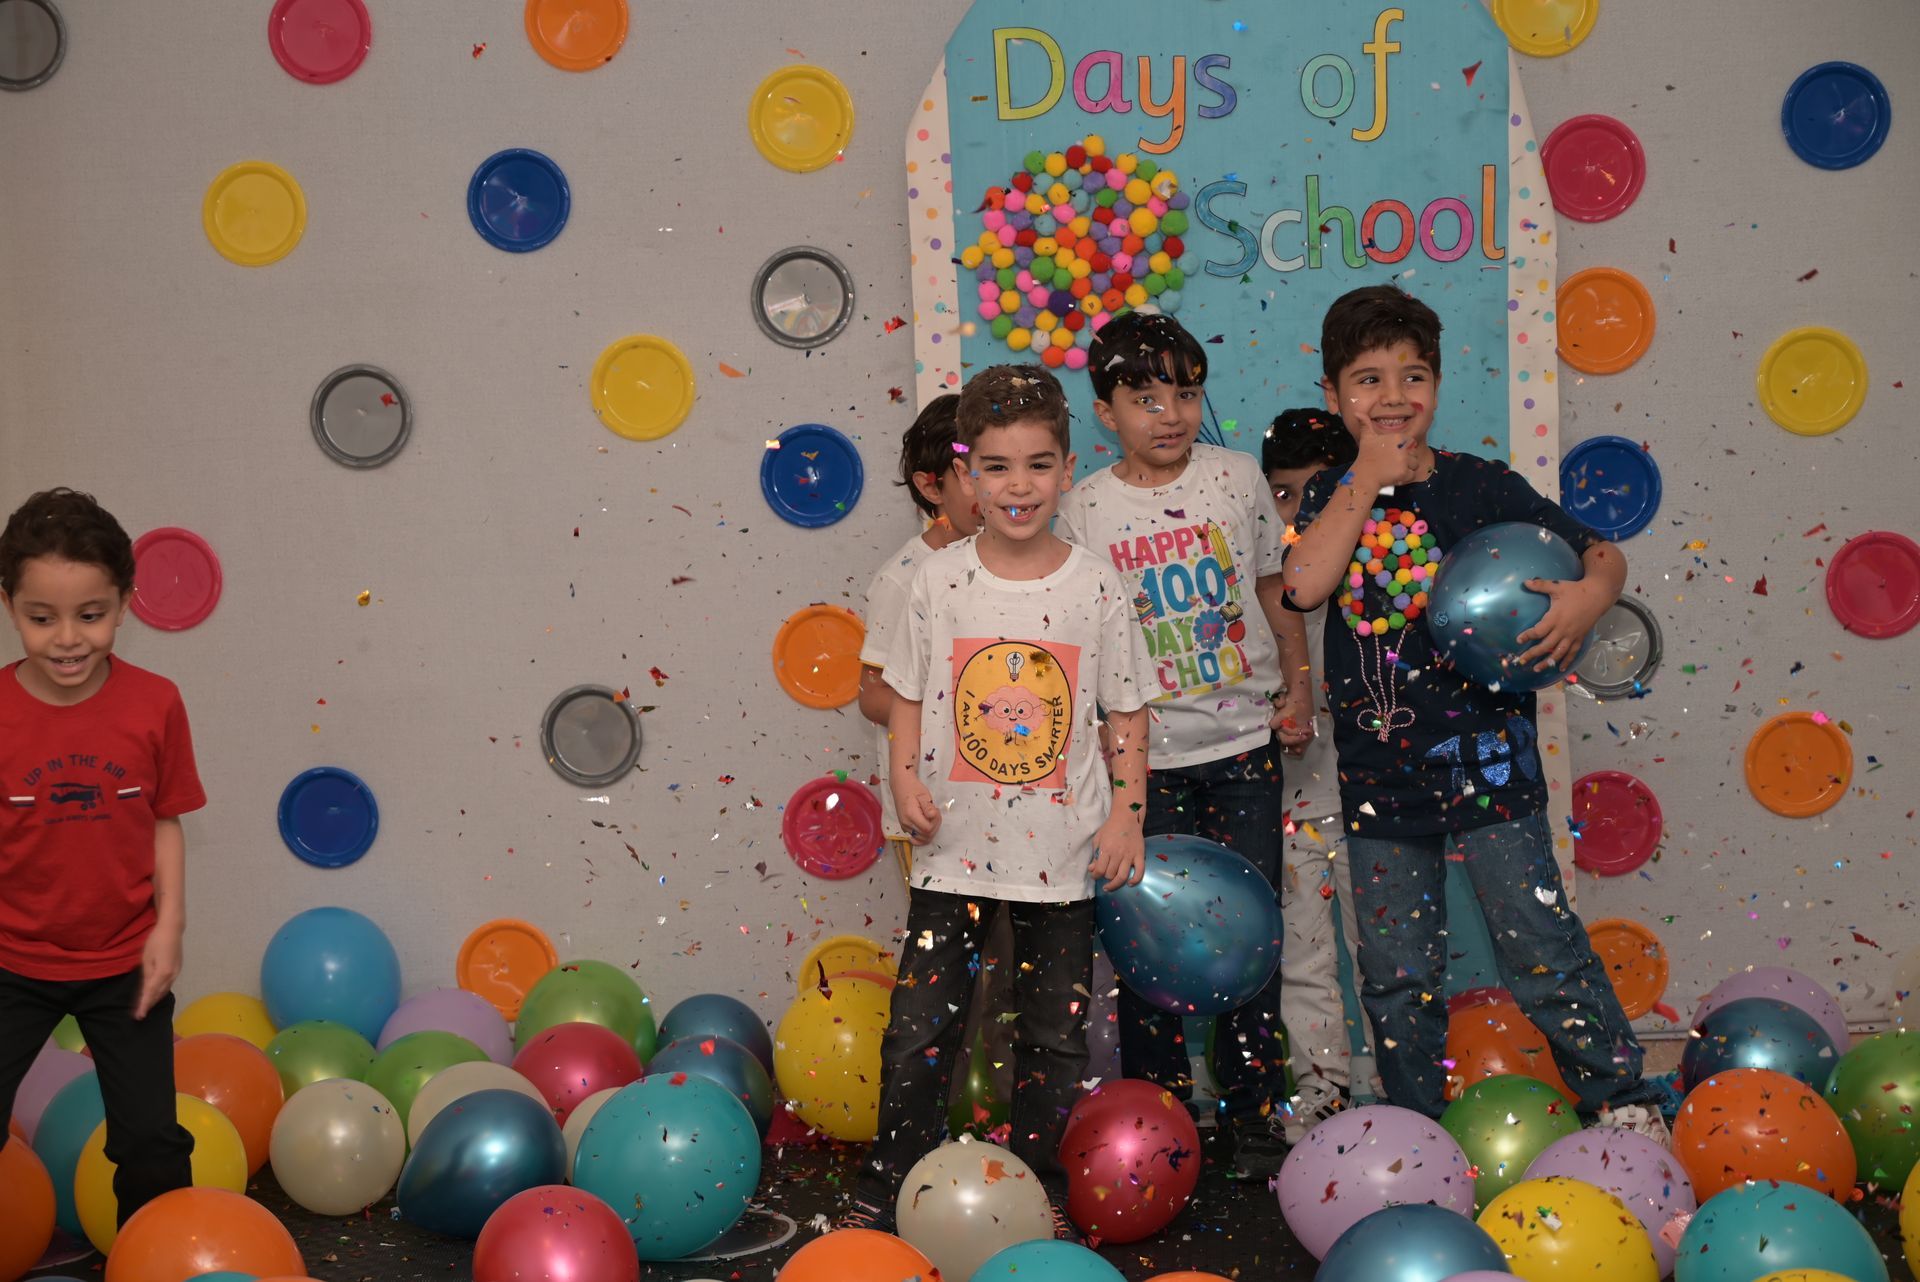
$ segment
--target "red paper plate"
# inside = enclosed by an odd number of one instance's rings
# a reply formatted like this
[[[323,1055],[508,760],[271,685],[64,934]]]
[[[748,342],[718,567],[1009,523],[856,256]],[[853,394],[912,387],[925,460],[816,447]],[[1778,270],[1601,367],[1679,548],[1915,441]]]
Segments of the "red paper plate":
[[[880,803],[873,789],[860,782],[827,776],[804,783],[789,800],[782,821],[782,836],[789,853],[804,870],[824,878],[841,879],[859,875],[875,862],[885,842]]]
[[[1540,150],[1554,209],[1575,221],[1598,222],[1616,217],[1632,205],[1645,185],[1645,157],[1636,134],[1619,120],[1598,113],[1571,118],[1552,131]]]
[[[372,20],[362,0],[277,0],[269,17],[269,43],[274,57],[291,76],[311,84],[330,84],[345,79],[362,64],[371,46]]]
[[[208,543],[198,535],[182,528],[164,527],[144,533],[133,546],[136,563],[131,609],[135,615],[154,628],[171,631],[186,630],[202,622],[213,612],[221,594],[223,578],[219,560]]]
[[[1920,621],[1920,545],[1900,534],[1875,530],[1850,539],[1831,560],[1826,578],[1826,594],[1832,613],[1847,631],[1870,638],[1884,638],[1904,633]]]
[[[1643,782],[1624,772],[1604,771],[1588,774],[1575,782],[1572,791],[1572,819],[1580,826],[1575,848],[1575,864],[1581,870],[1603,876],[1619,876],[1633,871],[1648,861],[1658,847],[1663,831],[1663,815],[1657,798]]]
[[[1593,923],[1588,930],[1590,943],[1607,971],[1623,1010],[1629,1019],[1637,1019],[1655,1009],[1666,989],[1669,978],[1669,961],[1660,940],[1652,931],[1640,923],[1625,919],[1609,919]]]

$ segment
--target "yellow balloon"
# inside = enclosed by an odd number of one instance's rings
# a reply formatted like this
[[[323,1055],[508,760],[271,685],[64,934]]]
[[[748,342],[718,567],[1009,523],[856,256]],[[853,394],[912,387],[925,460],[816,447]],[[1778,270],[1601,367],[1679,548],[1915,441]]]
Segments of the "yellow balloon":
[[[1905,1183],[1899,1222],[1904,1245],[1904,1252],[1910,1269],[1920,1273],[1920,1165],[1916,1165]]]
[[[827,994],[813,989],[799,996],[782,1018],[775,1036],[775,1070],[779,1087],[797,1117],[819,1131],[842,1141],[869,1142],[877,1135],[881,1072],[880,1047],[889,1017],[890,987],[877,982],[842,977],[829,982]]]
[[[191,1161],[192,1181],[195,1187],[215,1187],[244,1195],[249,1168],[244,1145],[234,1124],[215,1107],[187,1094],[176,1094],[176,1117],[194,1139]],[[103,1254],[109,1252],[117,1236],[117,1200],[112,1189],[116,1165],[105,1156],[106,1124],[102,1123],[94,1129],[77,1162],[74,1184],[76,1208],[86,1237]]]
[[[182,1038],[205,1033],[220,1033],[238,1036],[265,1050],[277,1031],[262,1001],[258,998],[234,992],[222,992],[200,997],[175,1015],[174,1032]]]
[[[1507,1255],[1507,1270],[1528,1282],[1553,1282],[1577,1278],[1589,1282],[1594,1277],[1595,1261],[1607,1261],[1607,1282],[1660,1282],[1660,1272],[1648,1233],[1637,1217],[1614,1195],[1583,1181],[1559,1176],[1517,1182],[1494,1198],[1479,1215],[1478,1222]]]

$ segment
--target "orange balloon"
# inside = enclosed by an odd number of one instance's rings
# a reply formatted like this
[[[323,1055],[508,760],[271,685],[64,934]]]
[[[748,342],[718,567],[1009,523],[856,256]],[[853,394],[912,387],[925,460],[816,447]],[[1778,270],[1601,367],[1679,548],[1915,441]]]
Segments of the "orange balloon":
[[[918,1275],[925,1282],[942,1282],[942,1274],[923,1253],[894,1235],[871,1230],[843,1229],[818,1237],[796,1252],[778,1274],[775,1282],[895,1282]]]
[[[1570,1103],[1578,1104],[1554,1060],[1545,1037],[1510,999],[1502,999],[1457,1010],[1450,1018],[1445,1057],[1451,1062],[1444,1092],[1446,1100],[1457,1099],[1467,1086],[1496,1075],[1524,1075],[1548,1085]]]
[[[23,1276],[43,1255],[53,1235],[55,1208],[53,1185],[44,1164],[23,1139],[8,1138],[0,1148],[0,1190],[4,1190],[5,1210],[0,1216],[0,1279],[12,1280]]]
[[[107,1261],[105,1282],[151,1282],[155,1279],[197,1278],[202,1273],[229,1271],[265,1276],[279,1275],[304,1276],[304,1262],[290,1233],[270,1211],[243,1195],[218,1188],[194,1187],[165,1193],[137,1211],[120,1230]]]
[[[1781,1072],[1743,1067],[1714,1074],[1691,1091],[1682,1104],[1673,1132],[1672,1152],[1690,1176],[1699,1202],[1747,1180],[1797,1183],[1846,1202],[1857,1176],[1856,1155],[1841,1121],[1819,1091]]]
[[[9,1116],[8,1133],[10,1138],[19,1138],[24,1142],[27,1138],[24,1128],[16,1118]]]
[[[215,1107],[233,1123],[244,1145],[249,1176],[258,1173],[268,1160],[272,1126],[284,1101],[284,1090],[278,1073],[268,1055],[245,1039],[231,1034],[205,1033],[184,1038],[173,1047],[176,1091],[193,1096]]]

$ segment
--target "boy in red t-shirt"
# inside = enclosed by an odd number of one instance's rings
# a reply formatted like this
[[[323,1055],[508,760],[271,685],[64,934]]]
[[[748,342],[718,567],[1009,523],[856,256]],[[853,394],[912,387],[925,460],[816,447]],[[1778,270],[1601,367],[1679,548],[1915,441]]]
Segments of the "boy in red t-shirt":
[[[134,557],[126,532],[91,496],[57,488],[34,495],[11,516],[0,539],[0,602],[20,636],[25,658],[0,669],[0,776],[7,804],[0,811],[0,1119],[8,1116],[21,1081],[62,1016],[74,1014],[95,1062],[106,1115],[106,1156],[117,1165],[114,1184],[120,1223],[155,1196],[191,1184],[192,1137],[175,1120],[171,984],[180,972],[184,923],[184,843],[179,816],[204,806],[184,706],[173,683],[111,656],[133,585]]]

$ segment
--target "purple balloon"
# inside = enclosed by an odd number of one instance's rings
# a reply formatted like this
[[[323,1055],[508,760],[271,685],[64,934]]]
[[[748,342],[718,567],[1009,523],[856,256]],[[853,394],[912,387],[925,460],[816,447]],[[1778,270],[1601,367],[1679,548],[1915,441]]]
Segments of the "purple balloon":
[[[1832,1039],[1837,1052],[1842,1054],[1852,1044],[1841,1005],[1831,992],[1810,977],[1786,967],[1764,966],[1741,972],[1721,981],[1702,1002],[1694,1016],[1693,1025],[1699,1025],[1711,1011],[1732,1001],[1758,997],[1785,1002],[1811,1016]]]
[[[1567,1176],[1596,1186],[1618,1197],[1632,1210],[1648,1232],[1663,1278],[1671,1274],[1675,1266],[1675,1247],[1661,1237],[1661,1230],[1677,1217],[1689,1217],[1699,1208],[1688,1174],[1670,1152],[1641,1134],[1618,1128],[1595,1127],[1562,1137],[1542,1151],[1527,1168],[1524,1178],[1531,1180],[1551,1176]]]
[[[423,1031],[438,1031],[452,1033],[470,1041],[496,1063],[511,1064],[514,1057],[513,1041],[506,1021],[497,1008],[484,998],[460,988],[439,988],[403,1001],[381,1029],[376,1050],[384,1050],[400,1037]]]
[[[81,1053],[65,1050],[49,1039],[32,1064],[16,1092],[12,1115],[20,1122],[30,1144],[42,1115],[60,1089],[94,1067],[92,1060]]]
[[[1472,1219],[1475,1185],[1468,1159],[1457,1142],[1439,1123],[1411,1110],[1379,1104],[1340,1111],[1314,1128],[1287,1156],[1277,1181],[1281,1213],[1298,1241],[1319,1260],[1347,1230],[1366,1217],[1392,1206],[1429,1203]]]

